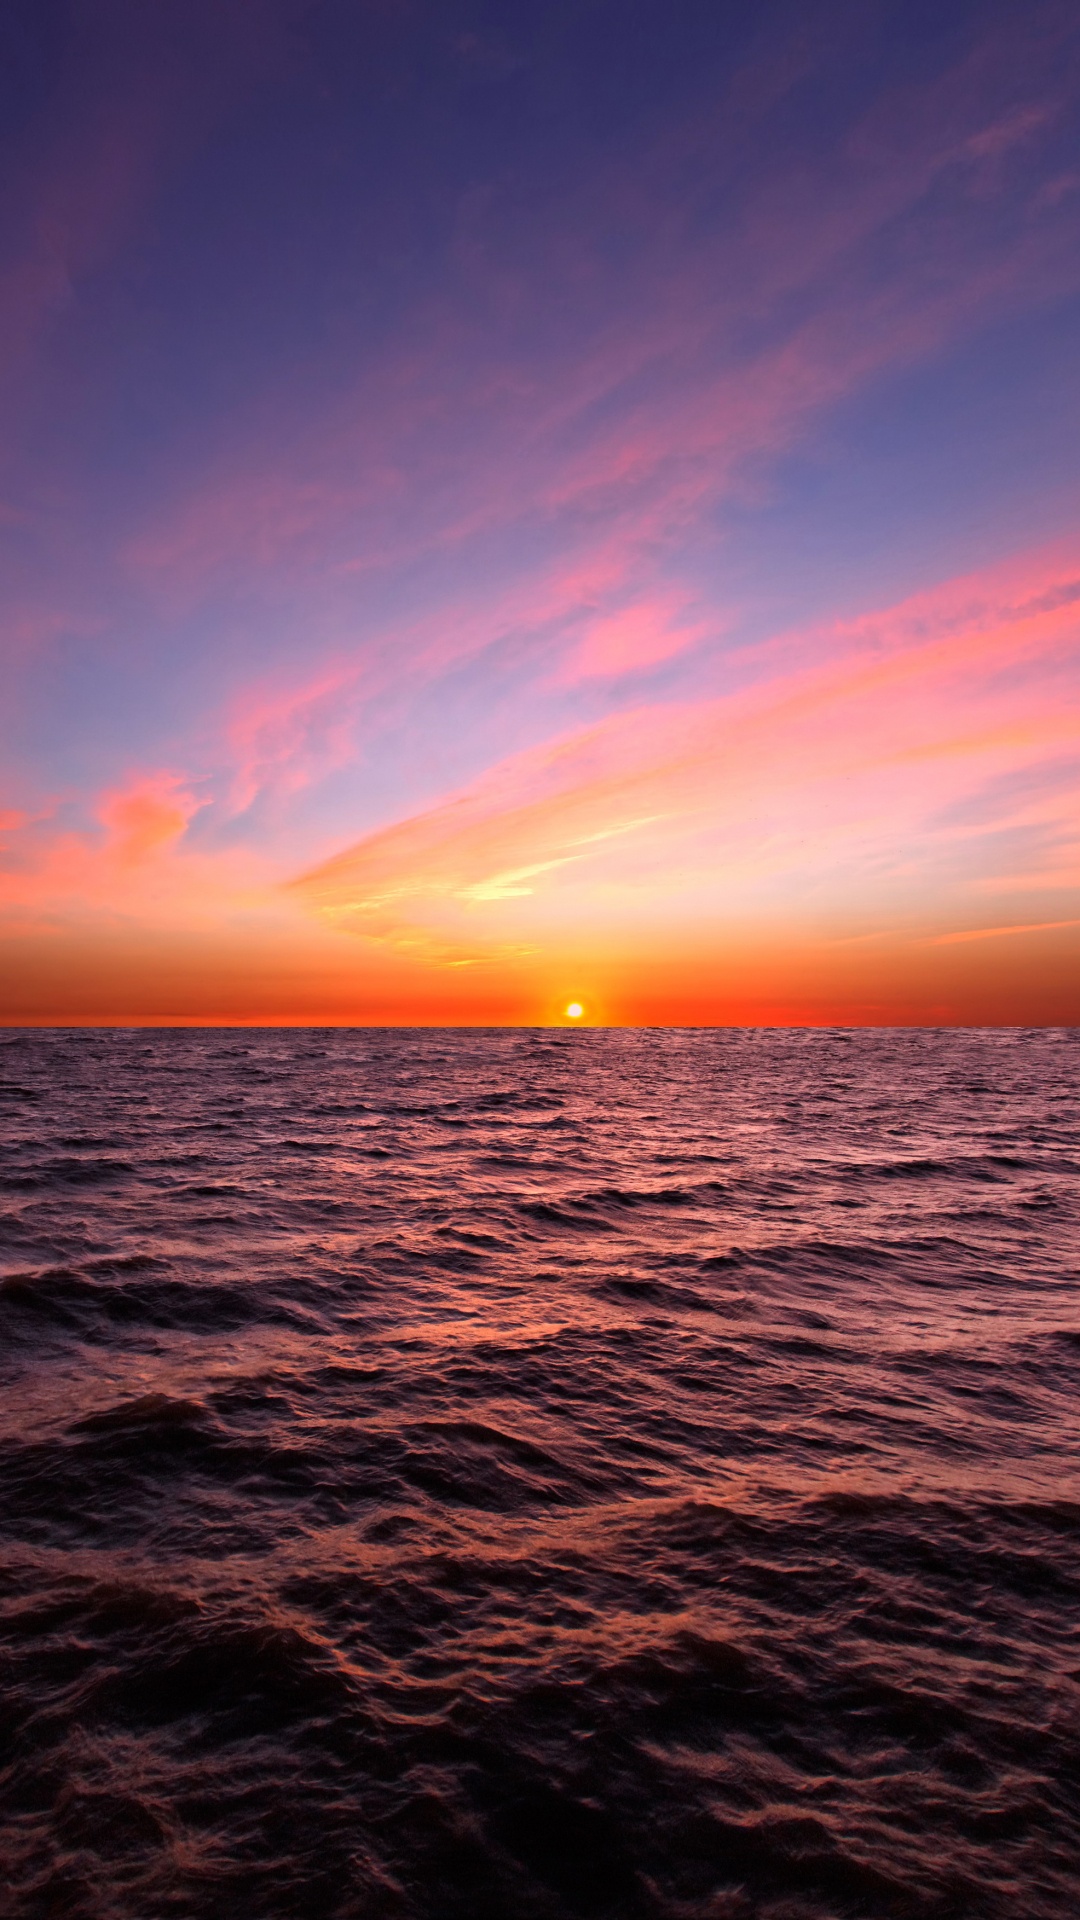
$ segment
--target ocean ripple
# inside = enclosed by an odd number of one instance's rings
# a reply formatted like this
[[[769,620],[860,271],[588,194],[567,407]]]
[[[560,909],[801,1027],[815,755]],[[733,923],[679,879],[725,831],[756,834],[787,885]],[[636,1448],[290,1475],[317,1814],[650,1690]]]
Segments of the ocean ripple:
[[[1069,1032],[161,1032],[0,1034],[0,1675],[7,1733],[0,1759],[1,1862],[11,1920],[301,1920],[1057,1920],[1080,1909],[1080,1478],[1079,1035]]]

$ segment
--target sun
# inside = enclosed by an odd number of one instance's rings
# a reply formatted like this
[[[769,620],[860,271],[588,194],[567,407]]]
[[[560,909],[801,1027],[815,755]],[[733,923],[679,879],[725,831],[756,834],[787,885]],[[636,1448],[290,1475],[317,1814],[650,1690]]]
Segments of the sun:
[[[579,1002],[573,1001],[566,1006],[565,1011],[566,1016],[571,1019],[576,1020],[582,1017],[584,1010],[583,1005]]]

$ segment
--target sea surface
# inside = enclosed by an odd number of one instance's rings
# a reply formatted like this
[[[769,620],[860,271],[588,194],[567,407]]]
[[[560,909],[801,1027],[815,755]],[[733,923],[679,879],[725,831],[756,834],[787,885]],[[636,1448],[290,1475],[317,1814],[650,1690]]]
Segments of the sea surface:
[[[1065,1920],[1080,1913],[1080,1032],[238,1031],[26,1032],[0,1034],[0,1868],[10,1920],[286,1920],[827,1920]]]

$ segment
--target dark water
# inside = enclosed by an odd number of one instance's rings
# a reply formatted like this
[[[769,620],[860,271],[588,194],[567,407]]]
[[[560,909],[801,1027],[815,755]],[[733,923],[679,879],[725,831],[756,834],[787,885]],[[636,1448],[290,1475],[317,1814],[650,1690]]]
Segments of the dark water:
[[[94,1920],[301,1915],[411,1920],[750,1920],[855,1915],[1019,1920],[1080,1914],[1080,1397],[1078,1033],[137,1033],[0,1035],[5,1147],[0,1195],[0,1655],[5,1724],[0,1797],[9,1915]]]

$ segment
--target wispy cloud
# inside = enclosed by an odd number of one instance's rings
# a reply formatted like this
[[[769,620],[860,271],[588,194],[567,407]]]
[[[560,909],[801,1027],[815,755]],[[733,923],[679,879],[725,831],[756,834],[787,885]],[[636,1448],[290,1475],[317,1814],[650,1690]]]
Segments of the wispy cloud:
[[[628,567],[654,564],[720,503],[759,483],[761,464],[792,446],[824,409],[961,336],[974,322],[1041,302],[1080,282],[1067,211],[1040,203],[1007,166],[1054,126],[1076,80],[1043,23],[1043,35],[1000,31],[946,75],[884,94],[831,145],[809,158],[769,157],[742,194],[717,189],[745,164],[744,144],[762,137],[720,98],[637,160],[585,180],[572,200],[530,208],[526,245],[515,239],[512,189],[493,190],[472,217],[464,277],[415,302],[393,340],[328,397],[314,397],[300,380],[222,426],[213,463],[168,513],[155,512],[125,550],[129,567],[176,605],[217,590],[332,597],[336,587],[452,552],[508,537],[556,538],[565,554],[618,538]],[[1025,60],[1036,96],[1014,104],[1016,60]],[[610,262],[597,253],[598,233],[627,236]]]
[[[613,937],[671,913],[673,939],[688,923],[715,928],[767,918],[780,928],[891,912],[904,922],[940,924],[969,909],[972,888],[994,885],[979,856],[1006,828],[1051,827],[1044,866],[1025,875],[1028,883],[1056,889],[1080,881],[1080,828],[1075,781],[1052,791],[1018,784],[1009,803],[1002,777],[1057,756],[1080,741],[1075,694],[1077,611],[1060,573],[1046,557],[996,577],[965,579],[843,628],[801,636],[817,661],[698,708],[643,708],[504,763],[466,793],[370,838],[292,883],[311,910],[344,929],[384,940],[430,938],[440,952],[478,955],[487,939],[538,942],[562,936],[569,917]],[[966,800],[996,780],[1000,795],[991,824],[965,811]],[[967,878],[957,883],[957,847]]]

